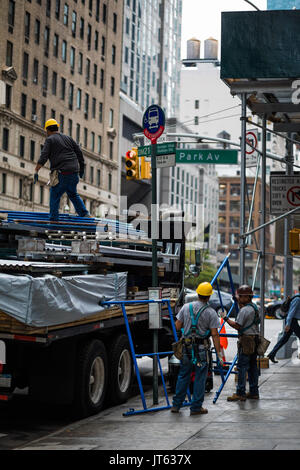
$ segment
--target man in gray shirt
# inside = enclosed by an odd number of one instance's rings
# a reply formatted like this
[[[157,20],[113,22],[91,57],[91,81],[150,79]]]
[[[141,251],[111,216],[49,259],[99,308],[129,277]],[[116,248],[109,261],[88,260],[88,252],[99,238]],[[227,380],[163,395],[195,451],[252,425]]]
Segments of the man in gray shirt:
[[[174,413],[178,413],[185,399],[193,368],[195,365],[195,380],[193,390],[193,395],[190,410],[191,415],[207,414],[207,409],[202,407],[204,399],[206,381],[208,369],[207,353],[210,346],[209,339],[211,335],[221,366],[223,363],[221,353],[218,329],[220,325],[219,319],[215,310],[208,306],[209,298],[213,291],[211,286],[208,282],[204,282],[197,287],[198,301],[187,304],[182,307],[177,316],[175,325],[177,330],[183,329],[184,345],[184,352],[177,381],[175,393],[171,410]]]
[[[85,206],[77,191],[77,185],[79,181],[79,174],[81,178],[84,173],[84,160],[82,152],[80,148],[72,138],[58,132],[59,124],[53,119],[49,119],[44,126],[47,133],[47,137],[39,159],[35,169],[36,174],[35,181],[37,180],[37,174],[41,167],[49,160],[51,173],[57,170],[58,174],[57,184],[50,187],[50,221],[58,221],[59,215],[59,204],[62,195],[66,192],[74,207],[77,213],[81,217],[90,217],[88,211]]]
[[[252,303],[253,293],[251,287],[247,285],[238,287],[236,295],[237,301],[240,308],[236,321],[226,318],[226,312],[224,320],[233,328],[237,330],[239,335],[238,348],[238,381],[236,391],[232,396],[227,397],[227,401],[244,401],[248,398],[255,399],[259,399],[258,386],[257,348],[259,335],[259,316],[257,306]],[[246,394],[246,374],[248,373],[249,384],[250,392]]]

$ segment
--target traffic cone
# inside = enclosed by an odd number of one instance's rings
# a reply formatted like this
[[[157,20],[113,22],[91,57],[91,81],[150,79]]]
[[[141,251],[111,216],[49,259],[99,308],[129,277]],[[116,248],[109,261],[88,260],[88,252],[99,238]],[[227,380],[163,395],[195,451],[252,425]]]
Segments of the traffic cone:
[[[221,336],[220,339],[220,344],[221,348],[227,349],[228,345],[228,340],[226,336]],[[224,334],[226,335],[225,323],[224,320],[220,330],[220,334]]]

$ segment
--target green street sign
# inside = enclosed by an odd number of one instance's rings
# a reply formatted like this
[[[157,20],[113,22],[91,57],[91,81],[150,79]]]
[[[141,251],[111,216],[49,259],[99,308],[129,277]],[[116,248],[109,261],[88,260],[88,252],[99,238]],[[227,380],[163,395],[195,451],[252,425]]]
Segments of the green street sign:
[[[175,154],[176,150],[176,142],[165,142],[163,143],[157,144],[156,150],[156,154],[159,155],[166,155]],[[144,146],[138,147],[138,155],[139,157],[144,156],[151,156],[151,145],[146,145],[148,146]]]
[[[176,163],[181,164],[238,164],[238,150],[208,149],[176,149]]]

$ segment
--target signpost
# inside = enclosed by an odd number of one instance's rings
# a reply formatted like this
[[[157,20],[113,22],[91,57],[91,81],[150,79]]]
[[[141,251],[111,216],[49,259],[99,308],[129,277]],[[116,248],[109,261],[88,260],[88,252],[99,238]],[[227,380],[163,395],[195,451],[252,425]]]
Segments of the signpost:
[[[246,167],[252,167],[257,165],[257,160],[259,155],[257,151],[258,145],[258,131],[256,128],[248,131],[247,130],[246,137],[246,143],[249,145],[246,145]]]
[[[176,149],[176,163],[183,164],[238,164],[238,150],[208,149]]]
[[[151,227],[152,249],[152,288],[158,288],[157,263],[157,241],[159,234],[157,202],[157,166],[156,162],[157,152],[157,140],[163,132],[165,127],[165,114],[161,107],[157,105],[152,105],[147,108],[143,116],[143,129],[144,134],[151,142],[151,160],[152,182],[152,196]],[[153,331],[153,350],[154,354],[153,359],[153,404],[158,404],[158,372],[157,365],[158,365],[156,352],[158,352],[158,330],[156,327]],[[159,308],[158,304],[155,305]]]
[[[300,175],[296,176],[280,175],[270,175],[270,213],[274,215],[279,215],[289,211],[298,207],[300,207]]]

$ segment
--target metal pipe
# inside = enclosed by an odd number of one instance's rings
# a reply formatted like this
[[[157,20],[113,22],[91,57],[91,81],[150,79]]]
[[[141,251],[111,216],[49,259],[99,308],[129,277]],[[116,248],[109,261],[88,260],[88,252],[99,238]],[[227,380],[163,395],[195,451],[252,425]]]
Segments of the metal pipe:
[[[289,231],[291,228],[291,216],[289,215],[285,218],[284,225],[284,293],[285,297],[292,295],[293,287],[293,258],[290,253],[289,242]],[[287,160],[288,164],[286,168],[286,175],[291,176],[293,175],[293,145],[290,141],[286,143],[287,156]]]
[[[261,335],[264,335],[264,309],[265,287],[265,240],[266,230],[265,226],[266,218],[266,139],[267,141],[266,115],[263,115],[262,148],[263,156],[262,154],[261,177],[261,224],[263,225],[262,229],[260,233],[260,247],[261,251],[260,260],[260,300],[261,298],[260,309],[261,320],[260,329]]]
[[[248,232],[245,233],[241,236],[244,238],[251,234],[256,232],[256,231],[260,230],[264,227],[266,227],[277,221],[287,217],[300,209],[300,207],[296,207],[296,208],[291,210],[286,213],[279,216],[269,221],[264,224],[257,227],[253,229]]]
[[[245,283],[245,239],[241,237],[245,232],[245,206],[246,184],[246,131],[247,96],[245,92],[241,96],[242,103],[241,120],[241,181],[240,185],[241,191],[241,199],[240,222],[240,283],[241,285]]]

